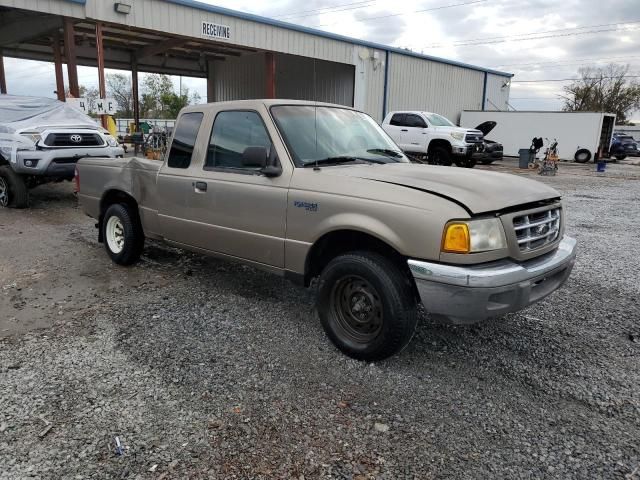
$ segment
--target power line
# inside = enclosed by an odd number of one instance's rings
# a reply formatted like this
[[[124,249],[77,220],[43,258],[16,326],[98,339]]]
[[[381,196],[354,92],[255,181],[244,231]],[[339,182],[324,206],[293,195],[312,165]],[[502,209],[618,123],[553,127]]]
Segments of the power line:
[[[613,23],[609,24],[591,25],[580,27],[576,27],[528,33],[497,37],[487,37],[463,40],[446,44],[431,44],[425,48],[439,48],[447,46],[467,46],[493,44],[514,41],[526,41],[567,36],[571,36],[612,31],[617,31],[619,26],[632,25],[640,24],[640,20],[637,21]],[[598,30],[590,30],[582,32],[568,32],[568,30],[579,30],[588,28],[611,27],[615,25],[615,28],[605,28]],[[555,32],[565,32],[565,33],[553,35],[543,35],[541,34],[552,33]],[[528,36],[528,38],[520,38],[518,37]]]
[[[625,75],[620,77],[616,76],[591,77],[575,78],[555,79],[533,80],[511,80],[511,83],[536,83],[559,82],[569,81],[588,80],[613,79],[620,78],[640,78],[640,75]]]
[[[278,15],[274,18],[290,20],[292,18],[298,18],[330,13],[352,10],[373,6],[378,0],[367,0],[356,2],[315,9],[296,12],[283,15]]]
[[[464,6],[487,2],[489,0],[474,0],[466,2],[441,6],[418,10],[410,12],[390,14],[375,17],[371,17],[363,19],[359,19],[358,22],[364,22],[381,19],[414,14],[451,8],[455,7]],[[346,20],[342,22],[336,22],[329,24],[325,24],[315,25],[311,28],[316,28],[326,26],[331,26],[349,21],[351,22],[351,20]]]
[[[508,66],[523,66],[542,65],[562,63],[569,61],[569,59],[565,59],[565,60],[545,61],[540,62],[522,63],[503,64],[495,65],[491,68],[503,67]],[[631,59],[640,58],[640,56],[623,56],[619,57],[597,58],[588,58],[576,59],[570,60],[575,62],[594,61],[606,61],[624,59]]]

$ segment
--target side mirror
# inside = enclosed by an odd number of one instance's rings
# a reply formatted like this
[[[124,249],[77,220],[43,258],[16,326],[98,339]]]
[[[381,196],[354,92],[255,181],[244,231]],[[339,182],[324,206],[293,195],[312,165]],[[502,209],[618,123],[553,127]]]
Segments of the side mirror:
[[[256,168],[260,168],[262,169],[267,167],[268,157],[268,152],[265,147],[257,146],[252,146],[245,149],[242,155],[242,165],[245,167]]]

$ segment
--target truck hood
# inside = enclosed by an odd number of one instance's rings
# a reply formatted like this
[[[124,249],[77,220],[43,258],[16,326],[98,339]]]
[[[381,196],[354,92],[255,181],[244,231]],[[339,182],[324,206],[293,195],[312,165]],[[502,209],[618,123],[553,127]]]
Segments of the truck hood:
[[[326,173],[333,171],[342,175],[415,189],[446,198],[465,207],[471,214],[477,214],[502,210],[514,206],[535,202],[560,198],[560,194],[554,189],[536,181],[509,174],[449,167],[401,163],[380,165],[359,165],[323,168]]]

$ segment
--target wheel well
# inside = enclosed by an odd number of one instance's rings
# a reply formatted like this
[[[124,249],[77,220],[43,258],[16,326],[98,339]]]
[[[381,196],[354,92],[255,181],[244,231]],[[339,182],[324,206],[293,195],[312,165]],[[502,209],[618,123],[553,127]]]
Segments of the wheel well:
[[[442,139],[434,139],[429,143],[428,150],[430,153],[434,148],[438,147],[442,147],[446,149],[447,149],[450,153],[452,148],[450,143],[446,140]]]
[[[112,205],[118,203],[124,204],[130,207],[137,217],[138,215],[138,205],[136,200],[130,195],[120,190],[109,190],[102,197],[100,205],[100,213],[98,221],[99,235],[99,242],[103,241],[102,223],[105,212]]]
[[[309,252],[306,259],[305,266],[304,284],[307,286],[311,283],[312,279],[318,276],[329,262],[334,258],[342,254],[355,251],[370,251],[378,253],[390,259],[400,267],[413,280],[408,267],[405,256],[401,254],[395,249],[383,241],[373,236],[363,232],[351,230],[341,230],[328,233],[323,236],[314,243]]]
[[[7,165],[10,163],[0,154],[0,166]]]

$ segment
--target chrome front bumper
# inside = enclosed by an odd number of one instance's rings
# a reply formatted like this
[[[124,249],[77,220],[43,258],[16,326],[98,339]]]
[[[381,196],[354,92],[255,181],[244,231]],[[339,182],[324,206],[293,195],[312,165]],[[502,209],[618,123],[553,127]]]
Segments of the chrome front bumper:
[[[522,263],[506,260],[478,265],[458,266],[412,260],[407,261],[414,278],[424,307],[431,314],[458,324],[470,324],[489,318],[520,310],[533,303],[542,299],[563,285],[569,276],[574,265],[576,253],[576,240],[566,235],[561,241],[557,249],[552,252]]]

